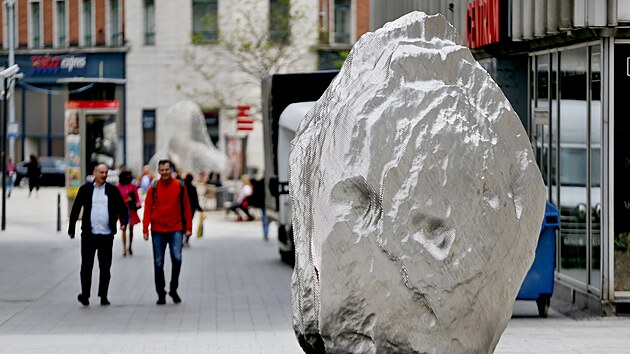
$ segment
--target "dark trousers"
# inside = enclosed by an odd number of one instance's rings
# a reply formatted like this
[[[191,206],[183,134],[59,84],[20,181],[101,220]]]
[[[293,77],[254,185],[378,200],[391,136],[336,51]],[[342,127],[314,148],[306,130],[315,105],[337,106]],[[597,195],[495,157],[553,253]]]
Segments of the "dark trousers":
[[[232,204],[229,209],[239,216],[241,216],[240,215],[237,210],[241,210],[246,216],[247,217],[251,219],[252,217],[248,210],[248,207],[243,205],[243,203],[239,204]]]
[[[165,296],[166,293],[165,288],[164,261],[165,253],[167,245],[169,246],[172,267],[170,285],[170,292],[175,292],[178,287],[178,282],[182,261],[182,254],[183,232],[179,231],[173,232],[160,232],[152,231],[152,240],[154,260],[154,270],[156,291],[159,296]]]
[[[103,297],[107,297],[109,283],[111,277],[110,270],[112,262],[113,235],[96,235],[89,233],[82,233],[81,242],[81,252],[82,260],[80,274],[82,294],[89,298],[91,289],[92,271],[94,263],[95,252],[97,254],[100,272],[98,296]]]

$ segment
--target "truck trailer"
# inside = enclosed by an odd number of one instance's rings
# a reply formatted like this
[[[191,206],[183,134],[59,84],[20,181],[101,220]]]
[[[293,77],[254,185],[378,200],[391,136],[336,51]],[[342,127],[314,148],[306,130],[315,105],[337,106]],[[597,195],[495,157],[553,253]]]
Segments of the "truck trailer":
[[[278,226],[278,239],[279,251],[282,261],[293,266],[295,261],[295,249],[293,241],[293,228],[291,224],[291,208],[288,184],[288,160],[290,149],[290,144],[302,119],[327,88],[339,71],[334,70],[300,73],[274,74],[264,79],[262,83],[262,104],[265,157],[265,185],[269,188],[265,188],[265,204],[269,220],[275,222]]]

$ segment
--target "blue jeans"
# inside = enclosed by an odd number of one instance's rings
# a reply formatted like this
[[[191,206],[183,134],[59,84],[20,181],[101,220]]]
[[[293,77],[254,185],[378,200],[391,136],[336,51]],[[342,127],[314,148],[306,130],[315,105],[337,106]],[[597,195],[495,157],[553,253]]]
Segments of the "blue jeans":
[[[269,225],[269,221],[266,214],[266,209],[267,208],[263,207],[259,210],[261,210],[262,218],[263,234],[265,239],[267,239],[268,235]]]
[[[182,249],[183,233],[182,231],[170,232],[160,232],[152,231],[152,240],[154,260],[155,286],[158,296],[165,296],[166,293],[165,288],[164,264],[165,250],[168,243],[170,252],[172,268],[170,286],[170,292],[176,291],[178,287],[178,280],[182,262]]]
[[[10,197],[16,178],[16,174],[14,173],[13,175],[9,175],[7,174],[5,182],[6,184],[6,190],[9,197]]]

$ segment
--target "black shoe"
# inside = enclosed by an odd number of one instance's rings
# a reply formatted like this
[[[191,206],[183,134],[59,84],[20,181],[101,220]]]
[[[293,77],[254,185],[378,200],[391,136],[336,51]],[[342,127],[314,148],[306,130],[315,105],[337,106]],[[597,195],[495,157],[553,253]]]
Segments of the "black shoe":
[[[128,251],[129,255],[133,255],[133,252],[131,248],[130,247]]]
[[[80,303],[84,306],[89,306],[89,298],[82,294],[79,294],[77,298]]]
[[[181,298],[179,296],[176,291],[173,291],[169,292],[169,294],[172,298],[174,303],[179,303],[181,302]]]
[[[156,303],[158,305],[165,305],[166,303],[165,295],[159,295],[159,297]]]
[[[107,297],[103,296],[102,298],[101,296],[101,305],[106,306],[112,304],[108,301]]]

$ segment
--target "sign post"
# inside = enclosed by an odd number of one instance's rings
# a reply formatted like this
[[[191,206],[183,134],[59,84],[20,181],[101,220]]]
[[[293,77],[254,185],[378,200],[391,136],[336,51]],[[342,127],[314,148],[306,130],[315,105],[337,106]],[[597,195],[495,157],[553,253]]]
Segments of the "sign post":
[[[18,137],[18,131],[19,133],[18,124],[16,121],[9,121],[8,124],[7,132],[7,136],[8,138],[12,138],[14,139]]]

